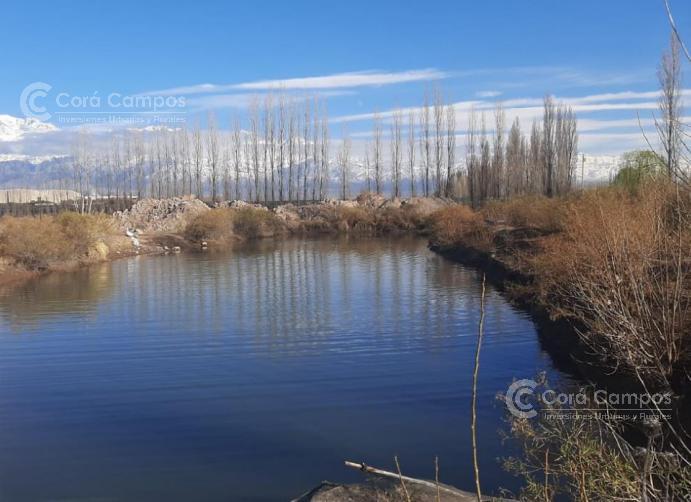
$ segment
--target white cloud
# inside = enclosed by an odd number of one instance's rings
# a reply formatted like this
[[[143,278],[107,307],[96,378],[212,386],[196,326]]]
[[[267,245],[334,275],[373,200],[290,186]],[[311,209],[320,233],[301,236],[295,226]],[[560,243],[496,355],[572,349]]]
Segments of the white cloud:
[[[194,96],[187,99],[188,111],[193,112],[197,111],[232,108],[239,109],[244,109],[248,108],[254,103],[262,103],[267,94],[255,93],[216,94],[201,96]],[[348,95],[352,94],[353,91],[339,90],[319,92],[320,98]],[[303,101],[311,97],[304,95],[297,95],[290,98],[294,102]]]
[[[481,98],[491,98],[500,96],[503,93],[500,91],[490,90],[487,90],[483,91],[479,91],[475,93],[475,96]]]
[[[234,91],[308,90],[350,88],[380,86],[423,81],[438,80],[446,78],[451,74],[435,69],[421,69],[396,72],[383,72],[375,70],[341,73],[330,75],[296,78],[265,80],[235,84],[224,84],[220,85],[207,83],[148,92],[144,94],[151,95],[183,95],[217,93],[222,93]]]

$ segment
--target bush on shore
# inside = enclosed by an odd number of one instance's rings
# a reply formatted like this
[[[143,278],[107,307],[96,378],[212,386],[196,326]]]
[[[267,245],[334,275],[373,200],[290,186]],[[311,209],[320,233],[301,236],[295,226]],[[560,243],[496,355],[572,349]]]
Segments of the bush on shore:
[[[525,485],[520,494],[520,500],[550,501],[563,499],[583,501],[592,500],[644,500],[653,501],[688,500],[691,496],[691,467],[681,455],[664,451],[660,431],[651,432],[645,448],[636,448],[624,438],[625,423],[617,418],[600,399],[596,399],[592,388],[582,388],[577,391],[583,399],[564,405],[558,400],[538,400],[536,396],[550,389],[543,377],[537,377],[538,386],[529,403],[541,411],[536,417],[523,419],[509,414],[508,421],[511,427],[511,436],[521,445],[521,454],[507,459],[504,466],[507,470],[524,478]]]
[[[432,214],[429,218],[429,226],[431,230],[432,239],[441,246],[454,246],[462,244],[484,250],[490,246],[490,232],[481,214],[464,205],[455,205],[440,210]]]
[[[512,226],[537,228],[549,232],[556,232],[563,229],[563,218],[570,201],[566,198],[550,198],[543,196],[523,196],[503,201],[490,201],[482,208],[481,212],[485,218],[497,222],[504,222]]]
[[[665,183],[651,183],[634,195],[623,189],[612,188],[583,193],[568,209],[564,217],[562,232],[546,239],[541,252],[531,259],[539,290],[539,298],[546,305],[551,306],[555,314],[575,321],[584,326],[580,337],[599,354],[605,354],[619,366],[645,379],[668,387],[688,368],[691,345],[691,267],[688,260],[691,255],[691,213],[688,209],[689,193],[683,193]]]
[[[212,244],[221,245],[230,243],[235,240],[253,239],[278,235],[284,231],[284,224],[276,215],[265,209],[249,207],[245,208],[220,208],[200,213],[188,222],[183,232],[185,238],[194,242],[207,241]]]
[[[564,198],[523,197],[507,201],[490,202],[477,213],[466,206],[455,206],[438,211],[431,220],[433,241],[443,246],[465,245],[489,252],[533,278],[530,292],[555,317],[567,318],[581,326],[580,336],[597,353],[619,368],[668,388],[685,377],[691,361],[691,193],[666,181],[653,180],[640,186],[636,193],[619,186],[584,191]],[[521,247],[501,247],[500,233],[506,225],[539,229],[542,233],[530,234]]]
[[[32,217],[14,217],[6,216],[0,219],[0,256],[10,259],[29,270],[44,270],[68,262],[85,259],[87,255],[101,239],[113,231],[112,219],[101,215],[88,215],[66,212],[56,216]]]

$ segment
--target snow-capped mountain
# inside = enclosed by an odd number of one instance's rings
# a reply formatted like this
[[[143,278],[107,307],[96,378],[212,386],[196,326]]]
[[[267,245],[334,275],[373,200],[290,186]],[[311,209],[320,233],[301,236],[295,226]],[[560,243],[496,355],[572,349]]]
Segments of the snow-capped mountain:
[[[55,126],[33,118],[21,118],[8,115],[0,114],[0,142],[8,142],[17,141],[30,134],[37,134],[53,132],[60,130]]]
[[[597,155],[579,154],[577,160],[573,178],[577,185],[582,181],[585,184],[609,182],[618,172],[621,159],[621,156],[615,155]]]
[[[42,163],[57,159],[65,158],[68,155],[42,155],[34,156],[22,154],[0,154],[0,163],[13,161],[26,163],[34,165],[38,165]]]

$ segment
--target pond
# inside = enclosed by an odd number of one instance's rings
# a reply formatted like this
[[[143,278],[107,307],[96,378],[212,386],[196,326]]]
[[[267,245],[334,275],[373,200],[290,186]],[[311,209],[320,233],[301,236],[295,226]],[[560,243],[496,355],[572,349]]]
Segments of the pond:
[[[251,501],[288,500],[324,480],[353,483],[363,477],[343,466],[343,460],[361,461],[390,470],[397,454],[405,475],[434,478],[434,458],[438,455],[442,482],[473,490],[470,426],[471,383],[481,299],[481,275],[429,251],[422,239],[308,239],[250,244],[232,252],[188,254],[120,260],[68,273],[53,273],[0,294],[0,499],[8,502],[46,500]],[[564,379],[541,348],[533,321],[488,285],[484,339],[479,378],[478,433],[483,491],[497,494],[499,487],[517,489],[518,480],[502,470],[500,459],[512,453],[512,445],[503,443],[498,429],[506,428],[504,406],[495,398],[516,378],[530,378],[545,369],[552,380]]]

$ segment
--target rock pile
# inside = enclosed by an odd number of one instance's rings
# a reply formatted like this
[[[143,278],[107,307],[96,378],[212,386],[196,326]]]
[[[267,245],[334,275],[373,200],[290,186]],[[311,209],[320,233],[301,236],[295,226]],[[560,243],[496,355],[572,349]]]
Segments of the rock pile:
[[[179,198],[172,198],[168,199],[143,199],[134,204],[131,209],[114,213],[114,218],[123,229],[137,229],[144,232],[157,232],[170,233],[182,231],[187,222],[195,216],[210,209],[205,203],[197,199]]]

